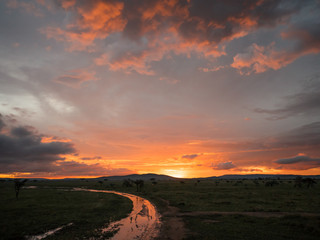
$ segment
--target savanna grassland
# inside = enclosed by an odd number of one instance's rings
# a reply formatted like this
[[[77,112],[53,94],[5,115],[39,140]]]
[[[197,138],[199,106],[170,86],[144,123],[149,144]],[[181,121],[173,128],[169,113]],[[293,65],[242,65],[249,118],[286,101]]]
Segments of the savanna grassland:
[[[27,182],[26,187],[29,185],[36,186],[36,188],[21,188],[18,200],[16,199],[14,191],[14,183],[10,182],[0,183],[0,216],[0,239],[24,239],[28,236],[36,235],[71,223],[73,224],[52,235],[45,239],[82,239],[92,237],[100,237],[107,238],[111,234],[103,236],[98,230],[108,225],[109,222],[121,219],[127,215],[132,209],[132,203],[129,199],[113,194],[72,191],[68,182],[60,183],[46,181],[44,182]]]
[[[156,204],[163,215],[164,223],[164,234],[174,234],[178,231],[183,234],[185,239],[219,239],[223,240],[230,239],[275,239],[317,239],[320,235],[320,184],[314,184],[308,188],[305,184],[300,187],[294,187],[295,180],[264,180],[203,180],[199,182],[195,180],[171,181],[160,181],[155,184],[147,183],[141,194]],[[180,219],[184,224],[184,230],[171,225],[175,223]],[[127,191],[129,190],[121,188],[118,190]],[[169,221],[174,217],[176,221]],[[170,224],[166,225],[167,220]]]
[[[266,186],[269,180],[167,180],[157,181],[153,179],[145,181],[142,190],[138,193],[134,185],[125,187],[122,181],[106,181],[88,180],[60,181],[47,181],[27,182],[26,186],[38,186],[34,189],[22,189],[18,200],[15,199],[13,182],[0,182],[1,189],[0,212],[1,210],[0,231],[3,239],[14,239],[28,235],[33,235],[72,222],[72,225],[51,238],[60,239],[82,239],[90,236],[99,237],[94,230],[107,224],[111,221],[124,217],[130,212],[132,206],[129,200],[112,194],[68,191],[74,187],[80,187],[111,190],[133,193],[148,199],[156,205],[162,216],[163,224],[160,239],[215,239],[219,240],[232,239],[271,239],[275,240],[290,239],[317,239],[320,234],[320,181],[312,187],[294,187],[294,180],[277,180],[273,186]]]

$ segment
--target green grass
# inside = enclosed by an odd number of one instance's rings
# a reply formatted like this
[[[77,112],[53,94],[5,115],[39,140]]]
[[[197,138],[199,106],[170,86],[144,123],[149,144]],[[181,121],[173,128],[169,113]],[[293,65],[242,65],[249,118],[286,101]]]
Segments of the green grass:
[[[317,239],[320,233],[320,222],[319,217],[307,217],[298,215],[300,213],[320,213],[320,181],[312,188],[294,188],[294,181],[283,181],[278,185],[271,187],[266,187],[261,179],[257,184],[250,180],[239,182],[222,180],[202,181],[195,186],[195,180],[185,180],[183,185],[178,181],[158,181],[157,185],[152,185],[150,181],[146,181],[142,192],[137,193],[135,187],[127,188],[122,186],[122,182],[104,181],[102,185],[93,180],[76,180],[72,181],[47,181],[27,182],[26,186],[37,185],[38,189],[22,189],[19,200],[15,201],[13,182],[0,183],[0,212],[2,217],[0,221],[0,236],[4,239],[16,239],[25,235],[36,234],[71,222],[75,224],[48,239],[79,239],[89,236],[98,236],[94,230],[109,222],[111,217],[114,221],[123,217],[130,212],[132,205],[129,199],[110,194],[85,192],[76,192],[64,191],[73,187],[83,187],[96,189],[113,190],[137,194],[148,199],[155,204],[160,212],[165,212],[168,203],[176,207],[182,212],[202,211],[231,212],[290,212],[297,215],[274,218],[266,218],[237,215],[218,215],[184,216],[183,219],[189,232],[187,239],[271,239],[275,240],[294,239]]]
[[[0,183],[0,211],[1,215],[0,222],[0,239],[22,239],[27,235],[36,235],[72,222],[74,224],[56,235],[52,238],[61,239],[73,239],[88,236],[94,236],[98,234],[95,230],[106,225],[111,221],[117,220],[126,216],[132,210],[132,203],[129,199],[113,194],[69,191],[65,189],[42,188],[30,189],[21,189],[18,201],[15,198],[14,187],[12,183]]]
[[[303,212],[320,213],[320,183],[316,184],[313,188],[294,188],[293,183],[288,181],[284,181],[279,185],[271,187],[265,187],[261,180],[260,185],[256,185],[250,180],[246,180],[241,184],[235,185],[236,181],[220,181],[217,186],[214,181],[203,181],[195,186],[195,180],[186,180],[184,185],[177,181],[159,181],[157,185],[146,182],[143,190],[140,194],[156,203],[160,208],[165,206],[161,199],[169,201],[170,205],[177,207],[183,212],[194,211],[237,211],[254,212],[258,211],[267,212]],[[112,188],[108,187],[109,183],[104,185],[104,188],[135,193],[135,188],[123,188],[119,182]]]
[[[184,185],[177,181],[159,181],[157,185],[146,182],[144,189],[140,195],[149,199],[156,204],[160,211],[166,211],[166,200],[172,206],[176,207],[182,212],[202,211],[231,212],[235,212],[235,215],[223,215],[183,216],[186,227],[189,231],[186,239],[213,239],[224,240],[243,239],[247,240],[260,239],[265,240],[270,239],[274,240],[297,239],[317,239],[320,234],[320,218],[299,216],[298,213],[320,213],[320,188],[319,183],[312,188],[295,188],[293,181],[283,181],[278,185],[271,187],[266,187],[261,179],[258,186],[252,180],[246,180],[241,183],[236,184],[237,181],[219,181],[218,185],[215,181],[203,181],[195,186],[195,180],[186,180]],[[278,218],[272,217],[256,217],[237,215],[236,212],[288,212],[298,214],[293,216],[286,216]],[[135,192],[134,188],[125,189],[118,184],[114,188],[123,191],[130,191]]]
[[[261,218],[236,215],[229,215],[227,216],[217,215],[212,216],[192,217],[185,217],[185,221],[187,226],[191,232],[186,239],[191,240],[200,240],[208,239],[212,240],[216,239],[231,240],[237,239],[238,240],[282,240],[286,239],[297,240],[311,240],[318,239],[320,232],[319,226],[320,222],[320,218],[293,216],[287,216],[279,218]]]

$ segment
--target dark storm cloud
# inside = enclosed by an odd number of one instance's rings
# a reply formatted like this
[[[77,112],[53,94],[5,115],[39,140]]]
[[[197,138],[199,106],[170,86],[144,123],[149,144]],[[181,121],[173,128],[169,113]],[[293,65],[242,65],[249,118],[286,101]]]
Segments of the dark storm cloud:
[[[44,173],[46,177],[77,176],[86,176],[109,175],[121,175],[134,173],[136,172],[123,168],[106,168],[99,163],[93,164],[87,164],[74,161],[69,161],[61,155],[70,154],[77,155],[73,144],[69,142],[60,142],[61,138],[57,137],[50,137],[54,142],[42,142],[42,138],[44,135],[37,133],[36,129],[30,126],[9,127],[12,123],[4,124],[11,117],[0,115],[0,127],[7,128],[5,133],[0,134],[0,173],[8,174],[9,173],[19,173],[22,178],[24,173],[28,173],[25,177],[37,177]],[[97,160],[102,158],[99,155],[94,157],[84,157],[80,160]]]
[[[10,134],[0,134],[0,159],[1,171],[2,173],[11,172],[36,171],[42,171],[46,170],[49,171],[53,167],[53,163],[58,160],[65,160],[59,155],[75,153],[75,149],[71,143],[61,142],[55,142],[45,143],[41,142],[42,138],[32,127],[26,127],[20,126],[11,128]]]
[[[183,155],[182,158],[190,159],[194,159],[200,155],[196,154],[191,154],[189,155]]]
[[[23,127],[19,126],[21,127],[15,127],[11,129],[11,135],[16,137],[21,138],[29,136],[33,134],[33,130],[35,130],[31,127]]]
[[[320,80],[312,85],[309,89],[303,91],[303,92],[291,95],[284,98],[285,105],[282,107],[274,109],[268,109],[257,108],[253,111],[257,113],[262,113],[272,115],[266,119],[273,120],[278,120],[283,119],[300,114],[318,114],[320,111]]]

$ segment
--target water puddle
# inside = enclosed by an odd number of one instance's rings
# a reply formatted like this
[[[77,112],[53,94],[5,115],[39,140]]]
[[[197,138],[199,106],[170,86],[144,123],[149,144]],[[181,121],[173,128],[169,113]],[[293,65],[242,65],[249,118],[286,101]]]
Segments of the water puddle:
[[[28,189],[35,189],[39,187],[35,186],[24,186],[21,188]]]
[[[141,197],[130,194],[113,191],[99,190],[76,188],[73,190],[79,191],[102,192],[115,194],[129,198],[133,203],[133,209],[129,216],[118,221],[112,223],[106,228],[102,229],[102,233],[117,231],[115,235],[109,239],[116,240],[122,240],[139,239],[150,240],[155,238],[158,236],[160,227],[160,214],[156,210],[155,206],[149,201]]]
[[[55,229],[50,230],[45,233],[33,236],[25,237],[29,240],[40,240],[45,238],[51,235],[52,235],[57,232],[66,227],[73,225],[73,223],[68,223],[70,224],[64,225]]]

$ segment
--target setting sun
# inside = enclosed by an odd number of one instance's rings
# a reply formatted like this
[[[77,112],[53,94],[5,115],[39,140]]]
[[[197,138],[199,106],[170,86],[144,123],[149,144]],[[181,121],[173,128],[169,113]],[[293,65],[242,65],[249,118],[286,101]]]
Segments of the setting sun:
[[[169,169],[164,171],[163,170],[163,174],[178,178],[186,178],[188,177],[185,171],[181,170],[177,170]]]

